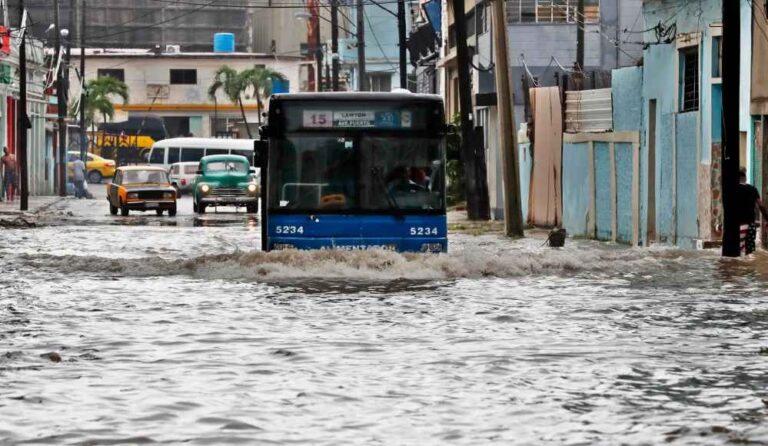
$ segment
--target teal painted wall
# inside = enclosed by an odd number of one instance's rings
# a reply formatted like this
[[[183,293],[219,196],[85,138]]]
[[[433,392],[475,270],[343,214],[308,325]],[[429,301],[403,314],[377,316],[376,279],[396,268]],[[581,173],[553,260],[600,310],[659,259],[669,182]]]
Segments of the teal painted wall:
[[[594,144],[595,170],[595,190],[596,200],[595,205],[597,226],[596,231],[597,239],[602,240],[612,240],[613,228],[613,211],[612,204],[613,198],[611,182],[611,165],[609,144],[604,142],[599,142]]]
[[[528,221],[530,183],[531,178],[533,163],[531,152],[531,143],[521,143],[517,146],[519,147],[518,155],[520,174],[520,184],[521,202],[523,218],[523,223]]]
[[[632,194],[633,172],[633,145],[628,143],[616,143],[615,148],[616,172],[617,231],[617,241],[625,243],[633,243],[633,203]]]
[[[563,226],[571,236],[586,237],[594,237],[594,233],[588,233],[594,222],[589,222],[589,214],[591,199],[589,163],[588,144],[584,143],[575,144],[563,143],[563,170],[562,177],[563,199]]]

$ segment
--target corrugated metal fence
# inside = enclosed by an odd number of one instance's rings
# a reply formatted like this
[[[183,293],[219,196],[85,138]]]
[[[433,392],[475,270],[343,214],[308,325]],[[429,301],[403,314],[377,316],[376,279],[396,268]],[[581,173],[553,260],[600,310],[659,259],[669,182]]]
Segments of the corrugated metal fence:
[[[565,129],[567,133],[602,132],[613,131],[612,106],[612,89],[608,88],[606,89],[599,89],[576,91],[567,91],[566,96]]]

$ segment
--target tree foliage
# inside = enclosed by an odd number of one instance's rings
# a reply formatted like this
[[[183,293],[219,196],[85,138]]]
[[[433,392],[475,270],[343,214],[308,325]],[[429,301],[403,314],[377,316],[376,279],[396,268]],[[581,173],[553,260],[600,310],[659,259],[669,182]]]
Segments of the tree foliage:
[[[243,99],[255,98],[258,106],[258,122],[261,126],[261,111],[264,107],[263,100],[271,96],[275,80],[286,80],[286,76],[277,71],[264,67],[255,67],[238,71],[224,64],[215,72],[214,79],[208,90],[208,95],[211,100],[215,100],[217,94],[220,90],[231,102],[239,107],[250,139],[252,135],[246,117],[243,103]]]

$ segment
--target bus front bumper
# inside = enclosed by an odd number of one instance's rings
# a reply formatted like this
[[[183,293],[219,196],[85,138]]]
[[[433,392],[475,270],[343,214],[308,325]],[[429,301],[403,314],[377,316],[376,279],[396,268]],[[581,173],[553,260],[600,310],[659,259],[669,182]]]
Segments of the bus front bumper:
[[[381,250],[400,252],[435,253],[442,253],[447,252],[447,237],[437,237],[423,238],[417,237],[364,239],[360,238],[316,237],[270,237],[269,250],[297,249],[302,250],[327,250],[350,251]]]

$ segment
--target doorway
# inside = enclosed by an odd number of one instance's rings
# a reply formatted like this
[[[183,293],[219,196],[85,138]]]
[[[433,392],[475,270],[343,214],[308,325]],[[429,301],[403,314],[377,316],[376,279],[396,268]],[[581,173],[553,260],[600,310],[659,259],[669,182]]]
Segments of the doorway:
[[[657,242],[656,213],[656,137],[657,115],[657,100],[653,99],[649,101],[649,109],[648,146],[649,150],[648,157],[648,195],[647,200],[648,204],[647,215],[647,246]]]

